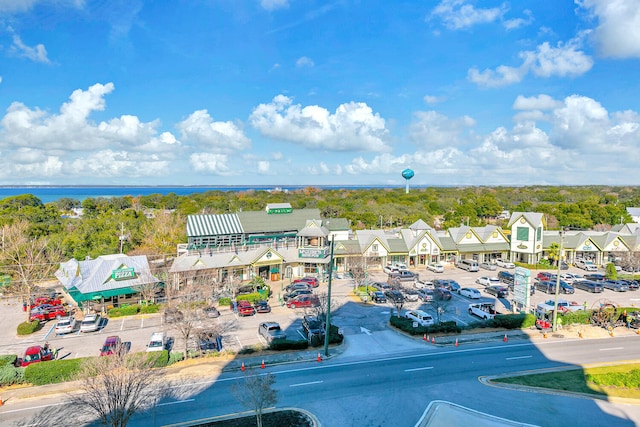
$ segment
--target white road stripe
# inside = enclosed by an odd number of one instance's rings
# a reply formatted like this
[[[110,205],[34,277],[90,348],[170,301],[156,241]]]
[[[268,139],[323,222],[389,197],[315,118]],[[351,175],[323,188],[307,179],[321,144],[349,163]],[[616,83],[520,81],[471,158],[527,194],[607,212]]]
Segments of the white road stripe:
[[[155,406],[164,406],[176,404],[192,402],[196,399],[184,399],[186,400],[176,401],[163,403],[159,403]]]
[[[613,348],[608,348],[598,349],[601,351],[607,351],[622,350],[625,348],[623,347],[617,347]]]
[[[527,355],[529,356],[510,357],[505,359],[508,360],[515,360],[528,358],[532,358],[532,355]]]
[[[411,372],[415,371],[426,370],[433,369],[433,366],[429,366],[431,367],[424,367],[418,368],[406,369],[403,371],[407,372]]]
[[[290,385],[290,387],[296,387],[310,385],[319,384],[324,382],[322,381],[312,381],[314,382],[310,382],[294,384]]]

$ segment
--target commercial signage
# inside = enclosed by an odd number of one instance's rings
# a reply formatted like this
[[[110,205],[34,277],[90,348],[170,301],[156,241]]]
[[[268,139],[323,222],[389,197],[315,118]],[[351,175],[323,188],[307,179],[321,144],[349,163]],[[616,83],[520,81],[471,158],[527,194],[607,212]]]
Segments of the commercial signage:
[[[113,270],[111,275],[112,279],[117,281],[120,280],[126,280],[135,278],[135,273],[134,268],[122,268],[124,269],[119,269]]]
[[[525,268],[520,267],[516,267],[514,274],[514,285],[513,298],[514,302],[525,308],[529,307],[530,288],[531,284],[530,277],[530,270]]]
[[[294,212],[292,211],[294,210],[290,207],[279,207],[277,208],[270,208],[267,210],[267,214],[286,214]]]
[[[298,257],[301,258],[317,258],[322,259],[326,257],[327,255],[327,249],[323,248],[302,248],[298,250]]]

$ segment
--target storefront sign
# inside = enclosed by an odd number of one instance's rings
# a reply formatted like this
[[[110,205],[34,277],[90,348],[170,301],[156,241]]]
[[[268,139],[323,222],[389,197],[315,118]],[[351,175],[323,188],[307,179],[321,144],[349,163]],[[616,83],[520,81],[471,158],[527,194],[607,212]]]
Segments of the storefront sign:
[[[298,257],[301,258],[317,258],[321,259],[326,257],[327,255],[327,250],[323,248],[302,248],[298,250]]]
[[[134,268],[125,268],[121,269],[113,270],[111,275],[112,279],[117,281],[120,280],[126,280],[135,278],[135,273]]]

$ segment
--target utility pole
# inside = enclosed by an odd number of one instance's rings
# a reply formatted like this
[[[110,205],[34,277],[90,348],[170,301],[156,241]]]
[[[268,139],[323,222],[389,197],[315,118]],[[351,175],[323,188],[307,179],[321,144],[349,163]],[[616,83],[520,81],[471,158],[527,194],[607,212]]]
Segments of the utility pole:
[[[560,242],[558,259],[557,268],[557,273],[555,289],[554,309],[553,314],[552,327],[552,331],[555,332],[557,331],[557,320],[558,302],[560,282],[561,267],[562,261],[563,243],[564,231],[562,228],[560,231]]]
[[[330,253],[329,268],[328,290],[327,297],[327,310],[325,326],[324,353],[325,357],[329,357],[329,353],[328,349],[330,331],[331,301],[331,291],[333,271],[334,244],[334,237],[332,236]]]
[[[124,225],[125,224],[121,223],[121,232],[119,237],[120,243],[120,254],[124,253],[123,252],[123,246],[125,239],[126,241],[126,237],[124,234]]]

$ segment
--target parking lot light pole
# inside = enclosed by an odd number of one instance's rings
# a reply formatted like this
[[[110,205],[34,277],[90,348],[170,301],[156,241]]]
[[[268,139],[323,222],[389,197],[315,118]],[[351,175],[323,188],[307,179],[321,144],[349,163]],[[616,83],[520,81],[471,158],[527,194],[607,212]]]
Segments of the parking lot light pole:
[[[329,356],[328,346],[329,344],[329,338],[331,326],[330,320],[331,310],[331,291],[333,271],[334,244],[334,243],[333,237],[332,236],[330,252],[329,268],[330,272],[328,281],[327,300],[327,307],[325,325],[324,350],[325,357]]]
[[[558,302],[560,282],[561,266],[562,262],[563,242],[564,231],[562,228],[560,231],[560,241],[558,258],[557,267],[557,273],[555,289],[554,309],[553,314],[552,327],[552,331],[555,332],[557,331],[557,320]]]

